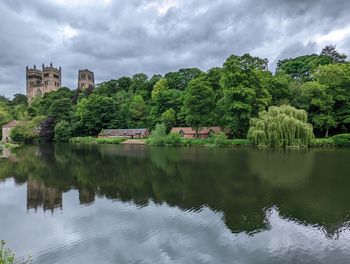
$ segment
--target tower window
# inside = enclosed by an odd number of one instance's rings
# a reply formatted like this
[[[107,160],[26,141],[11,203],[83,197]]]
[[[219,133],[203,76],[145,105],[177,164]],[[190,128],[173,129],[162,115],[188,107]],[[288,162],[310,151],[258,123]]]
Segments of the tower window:
[[[45,73],[44,76],[45,77],[49,77],[49,73]]]

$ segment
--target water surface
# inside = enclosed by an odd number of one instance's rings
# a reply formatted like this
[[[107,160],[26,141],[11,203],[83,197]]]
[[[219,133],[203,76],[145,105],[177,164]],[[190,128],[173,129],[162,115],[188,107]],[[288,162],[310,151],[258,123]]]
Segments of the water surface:
[[[8,246],[15,250],[18,256],[33,256],[34,263],[185,263],[350,263],[350,149],[329,150],[291,151],[229,148],[162,148],[142,146],[83,145],[59,144],[32,146],[16,150],[16,156],[0,163],[0,238],[9,242]]]

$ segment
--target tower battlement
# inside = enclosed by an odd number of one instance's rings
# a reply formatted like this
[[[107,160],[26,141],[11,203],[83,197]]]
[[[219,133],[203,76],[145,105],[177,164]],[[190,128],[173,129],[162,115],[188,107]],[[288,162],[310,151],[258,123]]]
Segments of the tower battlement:
[[[52,63],[47,67],[43,63],[41,70],[37,68],[35,64],[32,68],[26,67],[26,90],[27,96],[30,100],[36,96],[42,96],[46,93],[57,90],[61,85],[61,80],[62,72],[61,67],[57,68],[53,67]]]

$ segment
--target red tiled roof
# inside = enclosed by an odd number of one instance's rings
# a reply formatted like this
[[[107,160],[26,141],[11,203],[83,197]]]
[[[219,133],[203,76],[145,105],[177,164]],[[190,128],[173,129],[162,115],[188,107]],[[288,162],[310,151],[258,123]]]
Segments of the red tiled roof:
[[[180,131],[183,131],[184,134],[196,134],[196,130],[195,130],[190,127],[173,127],[171,131],[171,133],[180,133]],[[215,133],[225,132],[219,127],[204,127],[198,131],[198,134],[208,134],[212,131]]]
[[[149,134],[149,133],[148,129],[142,128],[140,129],[108,129],[102,130],[99,136],[111,136],[109,137],[117,136],[121,137],[122,136],[132,136],[139,135],[144,136]]]

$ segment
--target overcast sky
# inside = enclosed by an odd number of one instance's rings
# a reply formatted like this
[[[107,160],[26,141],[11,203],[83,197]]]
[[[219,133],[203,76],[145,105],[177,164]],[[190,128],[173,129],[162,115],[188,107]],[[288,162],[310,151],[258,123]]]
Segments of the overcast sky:
[[[77,77],[78,69],[87,68],[95,72],[96,81],[99,82],[141,72],[151,75],[155,73],[164,73],[186,67],[197,67],[206,70],[214,66],[220,66],[230,54],[242,54],[248,52],[253,55],[268,58],[272,69],[278,59],[312,53],[319,53],[325,45],[334,44],[342,52],[350,55],[350,1],[345,0],[180,0],[0,0],[0,93],[10,97],[15,93],[25,93],[25,66],[40,65],[44,62],[48,64],[52,61],[54,65],[62,66],[63,76],[63,85],[75,89],[77,85]]]

